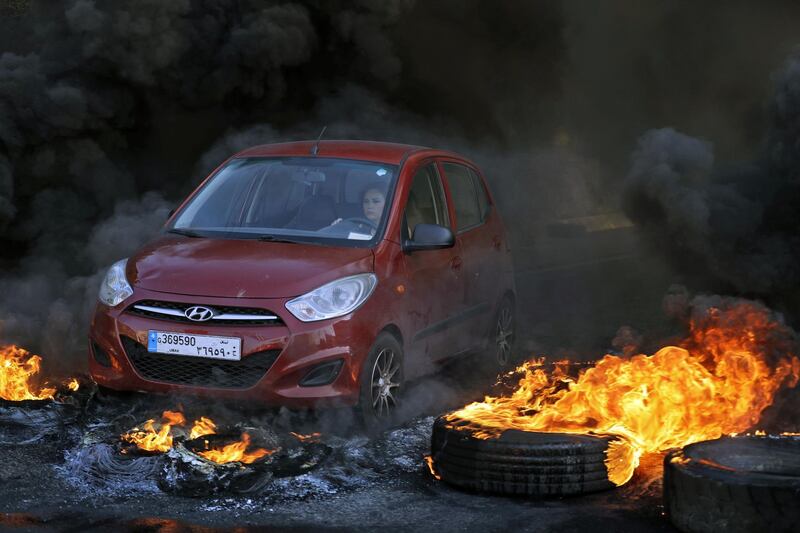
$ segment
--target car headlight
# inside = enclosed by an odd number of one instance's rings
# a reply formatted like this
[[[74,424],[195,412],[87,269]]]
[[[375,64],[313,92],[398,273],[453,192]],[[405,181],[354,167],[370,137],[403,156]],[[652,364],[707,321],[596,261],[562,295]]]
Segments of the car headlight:
[[[112,307],[117,305],[133,294],[133,290],[127,280],[125,272],[127,259],[123,259],[113,264],[109,269],[100,287],[98,297],[101,302]]]
[[[285,304],[286,308],[298,319],[304,322],[316,321],[343,316],[353,311],[366,301],[373,291],[377,283],[377,277],[372,273],[364,273],[335,280],[290,301]]]

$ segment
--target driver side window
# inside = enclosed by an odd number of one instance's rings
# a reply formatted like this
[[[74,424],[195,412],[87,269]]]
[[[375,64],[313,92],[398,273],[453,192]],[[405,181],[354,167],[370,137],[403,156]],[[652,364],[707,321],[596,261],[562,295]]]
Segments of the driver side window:
[[[449,228],[450,224],[441,179],[433,162],[417,171],[413,178],[406,205],[405,212],[406,228],[408,236],[413,239],[414,228],[420,223],[437,224]]]

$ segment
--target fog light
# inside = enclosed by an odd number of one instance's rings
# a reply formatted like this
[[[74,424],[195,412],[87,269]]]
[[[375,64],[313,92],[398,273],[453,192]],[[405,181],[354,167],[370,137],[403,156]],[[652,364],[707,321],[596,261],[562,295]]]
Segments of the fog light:
[[[320,364],[311,369],[299,382],[299,386],[320,386],[332,383],[338,375],[343,365],[343,360],[339,359],[340,360],[331,361]]]
[[[112,366],[111,361],[109,356],[98,344],[93,342],[91,345],[92,354],[95,361],[100,365],[107,368]]]

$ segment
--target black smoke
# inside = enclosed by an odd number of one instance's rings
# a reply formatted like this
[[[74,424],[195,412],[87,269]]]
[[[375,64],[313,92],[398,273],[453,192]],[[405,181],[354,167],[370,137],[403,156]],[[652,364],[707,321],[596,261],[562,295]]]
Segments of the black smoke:
[[[716,162],[712,143],[668,128],[649,131],[641,137],[632,158],[631,168],[626,181],[624,206],[630,217],[646,230],[670,260],[695,280],[722,292],[752,295],[796,312],[800,269],[800,124],[800,51],[791,56],[774,78],[774,93],[769,107],[770,125],[758,157],[746,162]]]
[[[94,304],[97,282],[108,264],[127,255],[157,231],[167,212],[215,166],[236,150],[258,143],[316,137],[324,124],[329,138],[361,138],[433,145],[465,152],[484,166],[517,243],[524,243],[531,230],[552,220],[617,209],[626,154],[635,137],[650,125],[669,122],[696,135],[720,138],[723,154],[754,153],[753,141],[766,126],[761,111],[769,72],[796,40],[794,24],[799,11],[793,2],[775,2],[770,11],[742,3],[694,6],[659,1],[645,8],[633,0],[618,0],[596,7],[582,2],[382,1],[133,0],[125,3],[106,0],[14,0],[0,4],[0,255],[0,341],[18,342],[65,364],[82,365],[88,312]],[[776,167],[793,165],[788,149],[764,155]]]

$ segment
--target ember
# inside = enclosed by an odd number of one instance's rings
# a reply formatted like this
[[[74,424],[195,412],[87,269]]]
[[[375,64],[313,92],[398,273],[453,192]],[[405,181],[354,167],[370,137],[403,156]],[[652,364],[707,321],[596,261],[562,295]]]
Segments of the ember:
[[[251,437],[247,432],[243,432],[239,441],[226,445],[221,448],[214,448],[204,451],[198,452],[199,455],[211,461],[221,464],[236,462],[250,464],[263,457],[274,453],[274,450],[267,450],[263,448],[258,448],[249,452],[247,450],[251,443]]]
[[[35,400],[52,399],[56,391],[56,387],[46,386],[37,386],[33,383],[40,371],[41,356],[31,354],[25,350],[13,345],[0,347],[0,398],[12,401]]]
[[[748,429],[757,423],[763,410],[770,405],[777,390],[783,385],[795,386],[800,376],[800,361],[792,352],[789,329],[771,316],[766,308],[750,302],[739,302],[726,309],[710,308],[690,323],[689,335],[677,346],[666,346],[651,356],[639,355],[629,358],[607,355],[575,378],[569,376],[565,365],[558,365],[551,373],[544,369],[542,360],[527,362],[517,370],[523,375],[514,391],[508,396],[485,398],[448,415],[448,420],[464,419],[470,422],[469,428],[479,438],[493,438],[507,429],[530,431],[606,434],[621,437],[609,447],[606,460],[610,480],[621,486],[631,478],[642,454],[662,451]]]
[[[296,432],[289,432],[290,436],[291,435],[301,442],[305,443],[308,442],[319,442],[321,435],[318,431],[307,435],[295,433]]]

